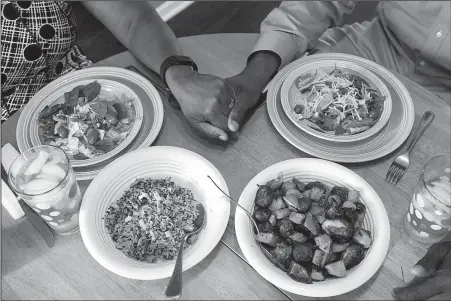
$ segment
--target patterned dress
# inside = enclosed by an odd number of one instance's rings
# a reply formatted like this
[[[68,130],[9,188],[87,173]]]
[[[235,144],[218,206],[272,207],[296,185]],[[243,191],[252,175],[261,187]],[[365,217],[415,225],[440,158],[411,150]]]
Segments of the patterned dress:
[[[2,122],[27,103],[34,94],[51,81],[71,71],[86,67],[92,64],[80,51],[75,44],[77,36],[75,25],[75,21],[71,12],[71,5],[61,1],[1,1],[2,18],[1,25],[1,92]]]

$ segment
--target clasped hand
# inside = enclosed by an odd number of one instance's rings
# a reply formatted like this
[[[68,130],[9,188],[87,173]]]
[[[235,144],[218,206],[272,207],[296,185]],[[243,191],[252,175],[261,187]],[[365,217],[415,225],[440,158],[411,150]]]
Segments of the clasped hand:
[[[244,116],[248,109],[254,106],[260,96],[261,88],[241,74],[225,79],[213,75],[205,74],[200,74],[188,67],[184,66],[174,66],[169,69],[166,76],[167,82],[174,96],[178,101],[183,112],[190,125],[201,135],[205,137],[225,141],[229,140],[229,133],[238,131]]]

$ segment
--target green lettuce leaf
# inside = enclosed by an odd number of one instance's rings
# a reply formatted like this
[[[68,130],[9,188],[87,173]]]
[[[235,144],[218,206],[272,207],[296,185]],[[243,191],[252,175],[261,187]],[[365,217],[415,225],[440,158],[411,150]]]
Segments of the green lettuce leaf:
[[[90,83],[84,87],[83,92],[88,101],[91,101],[100,95],[101,85],[96,81]]]
[[[65,104],[68,106],[74,107],[77,105],[79,98],[84,96],[83,91],[84,86],[83,85],[73,88],[70,92],[66,92],[64,95],[65,100]]]

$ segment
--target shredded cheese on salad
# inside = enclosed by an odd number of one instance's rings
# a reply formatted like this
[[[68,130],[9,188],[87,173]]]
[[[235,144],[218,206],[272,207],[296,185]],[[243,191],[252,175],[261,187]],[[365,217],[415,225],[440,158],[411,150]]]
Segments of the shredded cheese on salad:
[[[383,109],[385,97],[380,95],[378,91],[370,88],[368,83],[363,79],[356,75],[344,72],[339,69],[335,68],[332,72],[328,73],[321,69],[316,70],[314,74],[301,75],[297,80],[297,91],[293,110],[299,121],[317,130],[324,132],[333,132],[337,135],[349,135],[359,133],[367,130],[375,124],[379,119]]]

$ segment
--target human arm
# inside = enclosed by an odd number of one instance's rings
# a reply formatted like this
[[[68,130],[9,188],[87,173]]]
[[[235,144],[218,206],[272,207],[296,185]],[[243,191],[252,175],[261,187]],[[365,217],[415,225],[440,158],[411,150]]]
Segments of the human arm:
[[[451,241],[444,241],[431,245],[426,254],[415,266],[410,269],[411,273],[418,277],[415,281],[404,287],[395,288],[393,291],[394,296],[399,300],[450,300],[451,296]]]
[[[181,55],[182,51],[174,33],[166,23],[161,18],[152,6],[146,1],[82,1],[83,5],[101,22],[105,25],[118,40],[136,57],[145,65],[154,71],[158,73],[161,63],[168,57],[174,55]]]
[[[129,51],[145,65],[159,74],[161,65],[165,59],[171,56],[183,54],[180,46],[173,32],[148,2],[138,1],[83,1],[84,5],[98,20],[104,24],[123,45],[127,47]],[[224,81],[216,76],[199,74],[187,66],[176,65],[167,69],[165,78],[172,93],[178,101],[182,110],[190,125],[198,131],[201,135],[222,140],[227,140],[227,117],[230,111],[228,108],[231,98],[224,86]]]
[[[353,11],[356,1],[288,1],[283,3],[269,14],[261,24],[261,35],[248,59],[247,67],[231,81],[239,83],[246,83],[246,88],[239,84],[237,89],[244,91],[243,95],[237,94],[237,103],[229,118],[229,127],[233,132],[239,128],[235,124],[239,124],[247,109],[255,104],[259,95],[254,91],[262,91],[272,77],[282,68],[314,45],[321,35],[330,27],[340,24],[343,16]]]

